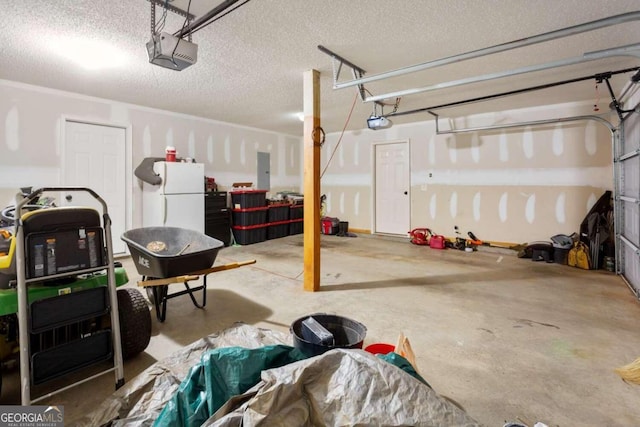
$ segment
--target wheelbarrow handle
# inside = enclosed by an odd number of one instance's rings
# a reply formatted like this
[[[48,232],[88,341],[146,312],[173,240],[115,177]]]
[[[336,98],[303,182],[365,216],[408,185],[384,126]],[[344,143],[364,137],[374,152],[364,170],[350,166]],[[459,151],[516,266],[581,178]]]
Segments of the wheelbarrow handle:
[[[238,268],[244,266],[253,264],[257,263],[255,259],[253,260],[249,260],[237,262],[230,263],[205,269],[190,273],[194,275],[204,275],[216,272],[221,271]]]
[[[166,285],[174,283],[183,283],[187,281],[197,280],[199,275],[205,275],[216,272],[233,269],[256,263],[256,259],[253,260],[249,260],[231,263],[213,267],[206,269],[193,272],[186,275],[174,277],[148,280],[138,281],[138,285],[142,287],[157,286]]]
[[[183,283],[196,280],[200,277],[196,275],[182,275],[184,276],[179,276],[167,278],[155,279],[151,279],[140,281],[138,281],[138,286],[144,287],[157,286],[167,285],[175,283]]]

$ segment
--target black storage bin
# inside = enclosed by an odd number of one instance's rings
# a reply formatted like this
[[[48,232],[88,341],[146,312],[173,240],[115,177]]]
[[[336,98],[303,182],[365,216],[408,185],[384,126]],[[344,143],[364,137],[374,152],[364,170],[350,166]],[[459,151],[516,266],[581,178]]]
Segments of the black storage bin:
[[[256,207],[258,208],[236,209],[232,209],[233,225],[236,226],[248,226],[264,224],[267,222],[267,217],[268,207]]]
[[[289,204],[280,204],[278,205],[269,205],[268,210],[267,221],[270,223],[274,222],[287,221],[289,220],[289,215],[290,211]]]
[[[289,219],[292,220],[298,219],[302,219],[303,217],[304,212],[303,205],[291,205],[290,208],[290,215]]]
[[[212,191],[205,193],[205,211],[215,210],[219,210],[227,208],[227,192]]]
[[[267,231],[267,238],[268,240],[272,239],[281,238],[289,235],[289,225],[290,221],[286,220],[288,221],[284,221],[269,223]]]
[[[234,238],[237,244],[243,245],[247,245],[261,242],[266,241],[268,224],[258,224],[260,225],[244,226],[234,226],[232,227]]]
[[[235,191],[231,192],[232,202],[232,208],[237,209],[243,209],[259,207],[266,207],[266,190],[246,190],[244,191]]]
[[[304,225],[303,219],[299,219],[297,220],[291,220],[289,223],[289,234],[292,235],[298,234],[302,234],[304,230],[302,229],[304,228],[303,223]]]

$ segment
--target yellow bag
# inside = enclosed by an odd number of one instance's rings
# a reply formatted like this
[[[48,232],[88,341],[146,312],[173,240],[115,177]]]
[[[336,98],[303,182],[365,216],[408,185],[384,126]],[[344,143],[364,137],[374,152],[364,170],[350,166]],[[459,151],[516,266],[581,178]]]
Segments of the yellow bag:
[[[568,265],[588,270],[591,268],[591,262],[589,254],[588,248],[583,242],[577,241],[579,242],[574,243],[574,247],[569,251],[568,256]]]

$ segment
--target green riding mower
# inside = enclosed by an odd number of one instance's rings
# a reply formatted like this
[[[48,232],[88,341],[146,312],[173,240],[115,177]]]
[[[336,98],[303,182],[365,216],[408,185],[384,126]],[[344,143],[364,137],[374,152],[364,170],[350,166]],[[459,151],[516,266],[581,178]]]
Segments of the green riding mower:
[[[111,222],[105,201],[91,189],[79,187],[69,188],[51,187],[22,193],[22,200],[1,211],[0,228],[0,360],[3,364],[19,359],[22,405],[29,405],[45,398],[31,399],[31,388],[68,374],[90,372],[90,376],[56,391],[47,393],[47,397],[88,380],[109,372],[114,372],[116,389],[124,384],[123,361],[143,351],[150,341],[151,329],[150,311],[145,299],[137,289],[128,288],[116,289],[128,282],[127,274],[121,264],[114,262],[111,232]],[[42,193],[86,191],[102,205],[102,215],[95,209],[84,207],[55,207],[50,198],[42,199]],[[111,366],[97,374],[88,367],[97,364]]]

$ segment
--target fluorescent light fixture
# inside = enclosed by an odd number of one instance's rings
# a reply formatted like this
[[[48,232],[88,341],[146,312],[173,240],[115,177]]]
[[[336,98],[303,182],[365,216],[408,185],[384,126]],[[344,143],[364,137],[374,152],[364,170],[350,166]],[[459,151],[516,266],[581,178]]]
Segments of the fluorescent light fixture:
[[[122,67],[127,61],[127,56],[122,49],[116,47],[106,42],[94,40],[82,40],[75,38],[61,38],[52,42],[51,47],[53,51],[77,65],[87,70],[93,70]]]

